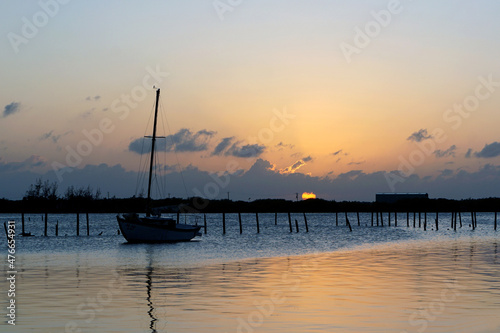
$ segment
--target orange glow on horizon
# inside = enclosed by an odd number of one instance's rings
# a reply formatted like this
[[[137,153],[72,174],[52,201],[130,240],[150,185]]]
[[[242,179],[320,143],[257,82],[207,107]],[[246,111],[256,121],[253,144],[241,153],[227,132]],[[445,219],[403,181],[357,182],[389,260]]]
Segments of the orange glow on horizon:
[[[302,200],[312,199],[316,199],[316,195],[314,193],[304,192],[302,195]]]

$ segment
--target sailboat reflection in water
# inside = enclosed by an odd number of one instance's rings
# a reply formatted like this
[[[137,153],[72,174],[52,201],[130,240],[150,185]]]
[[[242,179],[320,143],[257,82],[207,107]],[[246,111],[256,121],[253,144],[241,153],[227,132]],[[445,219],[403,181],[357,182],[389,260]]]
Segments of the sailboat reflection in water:
[[[176,223],[176,220],[169,218],[164,218],[159,215],[152,217],[151,200],[151,185],[153,173],[153,168],[155,161],[155,144],[157,137],[156,132],[158,113],[158,108],[160,93],[160,89],[156,89],[156,98],[154,119],[153,134],[151,137],[151,153],[149,169],[149,174],[147,198],[146,216],[141,217],[136,213],[123,214],[122,216],[118,215],[117,218],[120,230],[125,239],[129,242],[134,243],[151,243],[174,242],[188,241],[192,239],[196,236],[201,236],[200,230],[201,226]]]

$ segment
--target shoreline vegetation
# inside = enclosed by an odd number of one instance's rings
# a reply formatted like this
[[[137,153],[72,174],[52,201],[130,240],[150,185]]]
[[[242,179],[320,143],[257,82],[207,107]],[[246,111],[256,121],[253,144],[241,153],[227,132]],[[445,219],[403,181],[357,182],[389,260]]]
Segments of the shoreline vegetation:
[[[312,199],[297,201],[281,199],[260,199],[252,201],[234,201],[226,199],[206,199],[198,197],[192,197],[187,199],[179,198],[152,200],[152,207],[162,207],[164,212],[199,213],[272,213],[298,212],[303,213],[352,212],[374,212],[379,211],[392,212],[497,212],[500,207],[500,198],[467,199],[457,200],[440,198],[436,199],[413,199],[401,200],[395,203],[368,202],[354,201],[332,201],[321,199]],[[115,213],[144,212],[146,208],[146,199],[142,196],[126,198],[102,198],[100,190],[94,190],[90,187],[84,188],[77,188],[70,186],[62,196],[57,195],[57,183],[43,182],[40,178],[36,183],[31,185],[22,200],[0,199],[0,213]]]

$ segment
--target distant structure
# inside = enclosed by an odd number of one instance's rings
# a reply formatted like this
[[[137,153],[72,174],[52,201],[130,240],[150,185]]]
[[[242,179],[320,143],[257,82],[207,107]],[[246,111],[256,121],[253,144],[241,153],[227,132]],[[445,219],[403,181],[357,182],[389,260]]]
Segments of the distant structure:
[[[395,203],[402,200],[423,199],[427,199],[429,198],[428,193],[377,193],[376,196],[376,202],[379,203]]]

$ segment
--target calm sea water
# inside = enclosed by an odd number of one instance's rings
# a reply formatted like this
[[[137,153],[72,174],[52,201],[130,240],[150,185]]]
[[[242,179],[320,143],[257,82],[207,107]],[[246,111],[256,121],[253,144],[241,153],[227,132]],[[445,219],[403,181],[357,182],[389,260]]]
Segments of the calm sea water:
[[[3,322],[0,330],[7,332],[500,332],[500,272],[498,248],[500,231],[493,232],[493,213],[477,213],[478,229],[469,228],[470,215],[462,215],[462,229],[450,230],[450,214],[440,214],[439,232],[434,230],[434,213],[428,216],[427,232],[419,227],[418,215],[413,229],[413,213],[408,229],[405,214],[398,214],[398,228],[394,227],[394,215],[388,228],[388,214],[384,215],[384,227],[371,227],[371,214],[360,214],[360,227],[355,214],[350,214],[352,233],[345,225],[344,216],[339,214],[339,227],[333,214],[307,214],[309,230],[306,234],[303,214],[292,215],[293,230],[290,234],[287,214],[279,214],[276,226],[274,214],[259,214],[260,231],[257,235],[255,214],[243,214],[243,234],[239,234],[237,214],[226,214],[226,235],[222,234],[222,214],[207,214],[207,234],[191,242],[175,244],[127,244],[117,232],[116,217],[111,214],[90,214],[90,236],[86,236],[85,214],[80,216],[80,236],[76,237],[76,215],[49,215],[48,237],[41,237],[45,227],[40,215],[26,215],[25,229],[37,237],[16,237],[16,263],[18,272],[16,282],[17,324],[14,329]],[[20,215],[0,215],[0,221],[16,220],[17,233],[21,231]],[[187,222],[203,224],[203,215],[182,216]],[[59,225],[59,237],[54,237],[56,220]],[[0,285],[4,291],[9,288],[4,280]],[[295,220],[299,221],[299,233],[295,228]],[[2,305],[5,310],[7,300],[4,296]]]

